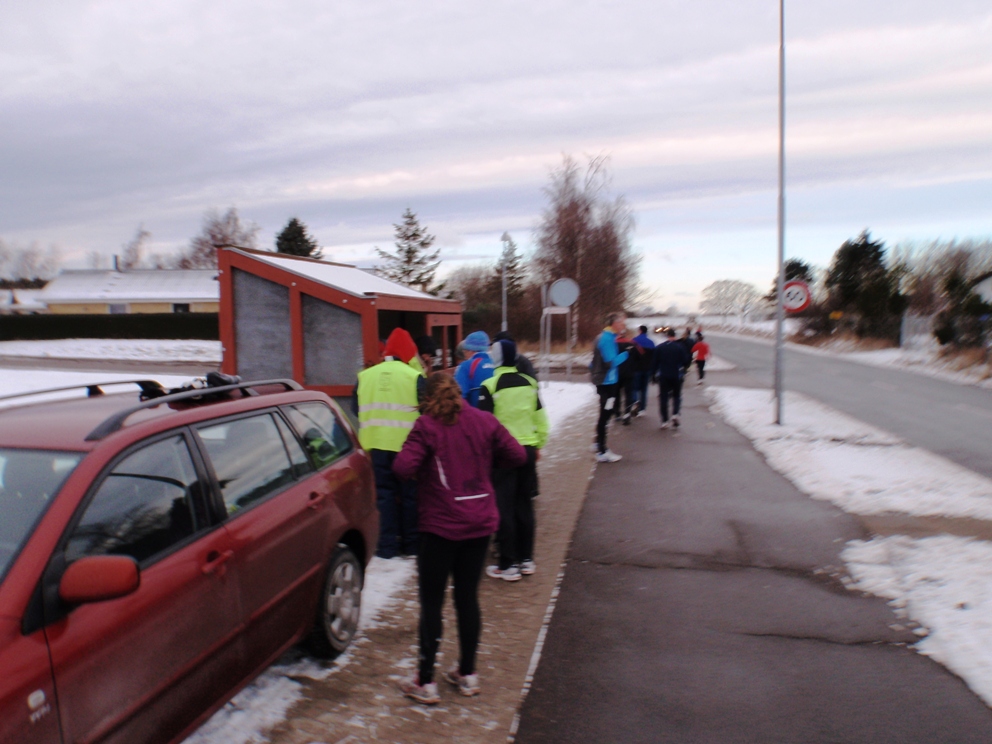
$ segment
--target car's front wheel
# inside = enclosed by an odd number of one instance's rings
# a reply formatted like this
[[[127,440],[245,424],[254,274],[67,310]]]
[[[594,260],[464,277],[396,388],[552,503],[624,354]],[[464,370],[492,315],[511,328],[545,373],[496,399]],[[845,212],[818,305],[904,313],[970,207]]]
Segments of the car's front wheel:
[[[315,655],[325,658],[333,658],[345,650],[351,642],[357,630],[360,615],[363,575],[361,564],[351,549],[340,543],[329,563],[323,591],[317,609],[317,616],[310,640],[310,648]]]

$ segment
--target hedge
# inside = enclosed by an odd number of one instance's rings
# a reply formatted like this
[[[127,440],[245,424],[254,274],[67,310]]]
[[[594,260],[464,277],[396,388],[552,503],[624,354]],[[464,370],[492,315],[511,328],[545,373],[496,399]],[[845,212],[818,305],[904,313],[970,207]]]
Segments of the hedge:
[[[126,339],[192,339],[219,340],[218,317],[217,313],[165,313],[158,314],[70,315],[0,315],[0,340],[36,340],[82,338]]]

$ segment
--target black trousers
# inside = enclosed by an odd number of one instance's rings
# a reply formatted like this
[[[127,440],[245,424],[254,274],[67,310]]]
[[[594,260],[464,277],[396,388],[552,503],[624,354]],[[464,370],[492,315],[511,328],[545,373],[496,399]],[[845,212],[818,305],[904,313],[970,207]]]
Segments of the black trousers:
[[[533,499],[537,494],[537,480],[536,463],[531,456],[526,464],[517,468],[507,469],[497,468],[492,471],[492,480],[496,495],[500,516],[500,524],[497,534],[499,546],[499,568],[505,569],[524,561],[533,559],[534,539],[536,525],[533,506]],[[529,456],[533,448],[527,447]]]
[[[412,480],[402,481],[392,472],[392,465],[398,453],[396,452],[373,449],[370,452],[376,487],[377,501],[380,517],[380,534],[376,555],[383,558],[392,558],[401,553],[409,555],[417,554],[418,529],[418,510],[416,492],[416,482]]]
[[[605,452],[607,448],[606,442],[607,438],[607,425],[615,409],[619,404],[618,398],[619,390],[619,384],[614,384],[610,385],[598,385],[597,390],[599,397],[600,406],[596,432],[598,451],[601,453]]]
[[[481,628],[481,616],[478,599],[478,589],[490,536],[458,541],[448,540],[437,535],[424,532],[419,535],[418,580],[421,608],[419,634],[420,645],[419,682],[424,685],[432,682],[435,662],[443,631],[442,610],[449,575],[453,576],[455,605],[460,649],[459,673],[463,675],[473,674]]]
[[[669,419],[668,410],[668,401],[670,394],[673,400],[672,409],[672,415],[677,415],[680,413],[682,390],[682,384],[683,382],[681,378],[673,378],[661,377],[659,380],[659,399],[661,420],[666,423]]]
[[[698,372],[698,379],[700,380],[704,379],[705,375],[705,366],[706,360],[696,360],[695,364],[696,364]]]
[[[617,388],[618,396],[617,403],[614,407],[614,411],[616,419],[620,419],[626,416],[629,418],[633,411],[635,392],[634,378],[632,377],[617,384]]]

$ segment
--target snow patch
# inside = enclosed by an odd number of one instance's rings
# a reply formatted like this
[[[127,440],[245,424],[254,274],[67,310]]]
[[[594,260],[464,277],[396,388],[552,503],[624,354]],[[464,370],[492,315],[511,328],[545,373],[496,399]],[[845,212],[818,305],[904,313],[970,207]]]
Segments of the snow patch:
[[[992,520],[992,481],[920,448],[910,447],[893,435],[845,415],[797,393],[787,392],[785,400],[786,422],[781,427],[773,423],[774,409],[771,391],[762,389],[710,388],[715,410],[752,441],[770,465],[812,497],[830,501],[849,513],[868,514],[895,512],[925,516],[969,517]],[[925,636],[913,647],[958,674],[974,692],[992,707],[992,542],[946,535],[920,538],[898,535],[848,543],[841,555],[854,581],[848,587],[887,598],[898,613],[923,626]]]
[[[945,535],[916,539],[901,535],[849,543],[842,555],[854,580],[853,588],[887,598],[914,620],[929,629],[929,634],[915,645],[916,649],[957,673],[987,704],[992,705],[992,543],[966,538]]]
[[[967,517],[992,520],[992,481],[926,450],[908,445],[894,435],[859,421],[795,392],[785,392],[785,423],[780,426],[773,422],[774,409],[770,390],[715,387],[709,390],[715,401],[714,409],[752,441],[772,467],[790,479],[799,489],[815,498],[832,502],[848,512],[863,514],[897,512],[919,516]]]
[[[151,340],[129,339],[63,339],[58,340],[8,341],[0,342],[0,357],[17,357],[75,359],[132,360],[154,362],[191,362],[220,363],[222,356],[220,341],[205,340]]]
[[[557,429],[570,417],[586,406],[592,406],[596,400],[596,388],[590,383],[574,383],[554,381],[540,382],[539,394],[549,420],[549,428],[552,433]]]

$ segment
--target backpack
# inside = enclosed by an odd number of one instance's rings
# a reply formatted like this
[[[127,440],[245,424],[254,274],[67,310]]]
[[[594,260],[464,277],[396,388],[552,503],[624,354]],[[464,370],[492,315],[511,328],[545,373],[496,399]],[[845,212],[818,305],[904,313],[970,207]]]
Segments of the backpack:
[[[597,342],[594,348],[592,360],[589,366],[590,375],[592,383],[598,386],[603,384],[607,373],[609,369],[602,357],[598,344],[598,337]]]

